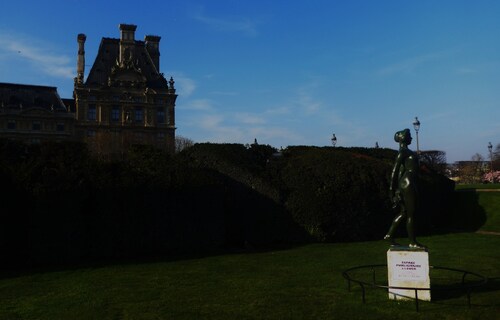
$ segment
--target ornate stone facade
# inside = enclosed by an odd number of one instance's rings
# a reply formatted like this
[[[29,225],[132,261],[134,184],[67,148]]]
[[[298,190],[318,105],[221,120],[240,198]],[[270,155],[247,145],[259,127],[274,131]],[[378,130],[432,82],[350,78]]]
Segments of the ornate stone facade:
[[[86,35],[78,34],[77,76],[74,80],[74,99],[61,99],[55,87],[0,83],[0,137],[19,140],[29,143],[36,143],[45,141],[82,140],[89,144],[90,150],[100,155],[118,155],[134,144],[142,144],[151,145],[171,152],[175,152],[175,105],[177,96],[172,77],[168,81],[160,71],[159,36],[146,36],[144,41],[135,40],[136,25],[119,24],[120,39],[103,38],[95,60],[86,80],[85,77],[85,47]]]
[[[0,137],[10,139],[22,141],[26,143],[38,143],[46,141],[61,141],[74,139],[74,131],[75,121],[74,114],[70,113],[59,96],[55,87],[40,86],[6,83],[0,83]]]
[[[161,38],[157,36],[146,36],[144,41],[135,40],[136,25],[119,24],[120,39],[102,38],[99,51],[87,78],[84,80],[85,66],[85,34],[79,34],[77,38],[78,44],[77,74],[74,85],[74,95],[76,111],[76,136],[88,142],[95,152],[103,154],[119,153],[131,144],[149,144],[173,152],[175,147],[175,104],[177,96],[172,77],[168,82],[159,70],[159,43]]]

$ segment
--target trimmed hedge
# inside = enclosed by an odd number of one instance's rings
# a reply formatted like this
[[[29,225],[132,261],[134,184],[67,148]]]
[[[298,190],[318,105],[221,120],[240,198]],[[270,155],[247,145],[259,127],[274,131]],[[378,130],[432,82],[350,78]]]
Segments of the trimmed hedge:
[[[332,148],[299,148],[290,150],[285,154],[286,162],[282,171],[282,177],[286,189],[285,206],[292,213],[294,220],[300,223],[317,241],[336,241],[363,240],[380,238],[387,225],[385,217],[390,216],[390,204],[388,200],[388,179],[391,167],[386,163],[363,154]]]
[[[80,143],[51,143],[29,146],[9,141],[0,141],[1,214],[0,245],[6,261],[11,261],[10,266],[73,262],[77,261],[201,251],[224,248],[248,248],[280,243],[294,243],[311,241],[345,241],[379,239],[384,235],[393,217],[388,196],[389,177],[396,151],[387,149],[292,147],[278,153],[276,149],[266,145],[212,144],[197,144],[176,155],[170,155],[150,147],[133,146],[122,161],[104,162],[91,157],[85,145]],[[422,230],[441,226],[445,221],[446,203],[442,201],[440,207],[429,205],[449,195],[449,180],[429,172],[423,177],[427,215],[416,218]]]

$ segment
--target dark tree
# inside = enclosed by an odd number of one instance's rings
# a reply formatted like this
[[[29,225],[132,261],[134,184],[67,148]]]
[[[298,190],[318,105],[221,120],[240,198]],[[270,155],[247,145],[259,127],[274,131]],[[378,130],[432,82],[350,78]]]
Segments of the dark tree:
[[[493,153],[493,171],[500,171],[500,143],[498,144],[497,144]]]
[[[429,151],[422,151],[420,154],[420,160],[421,162],[426,164],[427,167],[433,170],[437,173],[441,174],[445,174],[447,166],[446,157],[446,152],[437,150],[431,150]]]
[[[176,136],[175,139],[175,151],[176,153],[181,152],[181,151],[194,145],[193,139],[192,141],[191,139],[181,136]]]
[[[482,155],[477,153],[472,156],[471,161],[462,161],[458,163],[458,172],[460,177],[460,181],[464,183],[480,183],[484,174],[488,170],[485,170],[485,163],[484,159]]]

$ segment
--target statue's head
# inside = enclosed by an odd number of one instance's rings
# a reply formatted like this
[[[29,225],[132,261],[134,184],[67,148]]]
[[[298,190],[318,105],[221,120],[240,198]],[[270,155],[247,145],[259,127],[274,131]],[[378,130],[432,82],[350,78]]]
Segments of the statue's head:
[[[405,129],[395,133],[394,138],[395,141],[399,143],[404,143],[408,145],[411,144],[412,139],[411,134],[409,129]]]

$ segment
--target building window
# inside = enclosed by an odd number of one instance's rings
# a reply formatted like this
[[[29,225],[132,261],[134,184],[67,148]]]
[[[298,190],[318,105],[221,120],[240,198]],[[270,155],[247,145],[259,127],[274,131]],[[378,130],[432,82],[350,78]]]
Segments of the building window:
[[[167,107],[166,117],[166,121],[169,126],[171,123],[170,114],[168,109]]]
[[[15,130],[16,128],[16,121],[14,120],[8,120],[7,127],[8,130]]]
[[[135,121],[136,123],[140,123],[143,122],[144,116],[143,109],[139,107],[138,106],[135,110]]]
[[[157,139],[161,141],[165,139],[165,133],[163,132],[159,132],[157,135]]]
[[[95,137],[96,135],[96,131],[94,130],[87,130],[87,137]]]
[[[32,124],[32,130],[35,131],[40,131],[41,129],[41,125],[40,121],[33,121]]]
[[[164,124],[165,122],[165,112],[164,108],[158,108],[157,113],[157,123],[160,124]]]
[[[111,120],[114,122],[118,122],[120,119],[120,107],[118,106],[113,106],[111,112]]]
[[[56,128],[56,129],[58,132],[62,132],[65,131],[65,124],[63,123],[57,123]]]
[[[87,119],[91,121],[95,121],[96,119],[96,106],[95,104],[91,104],[87,106],[89,107],[88,108]]]

